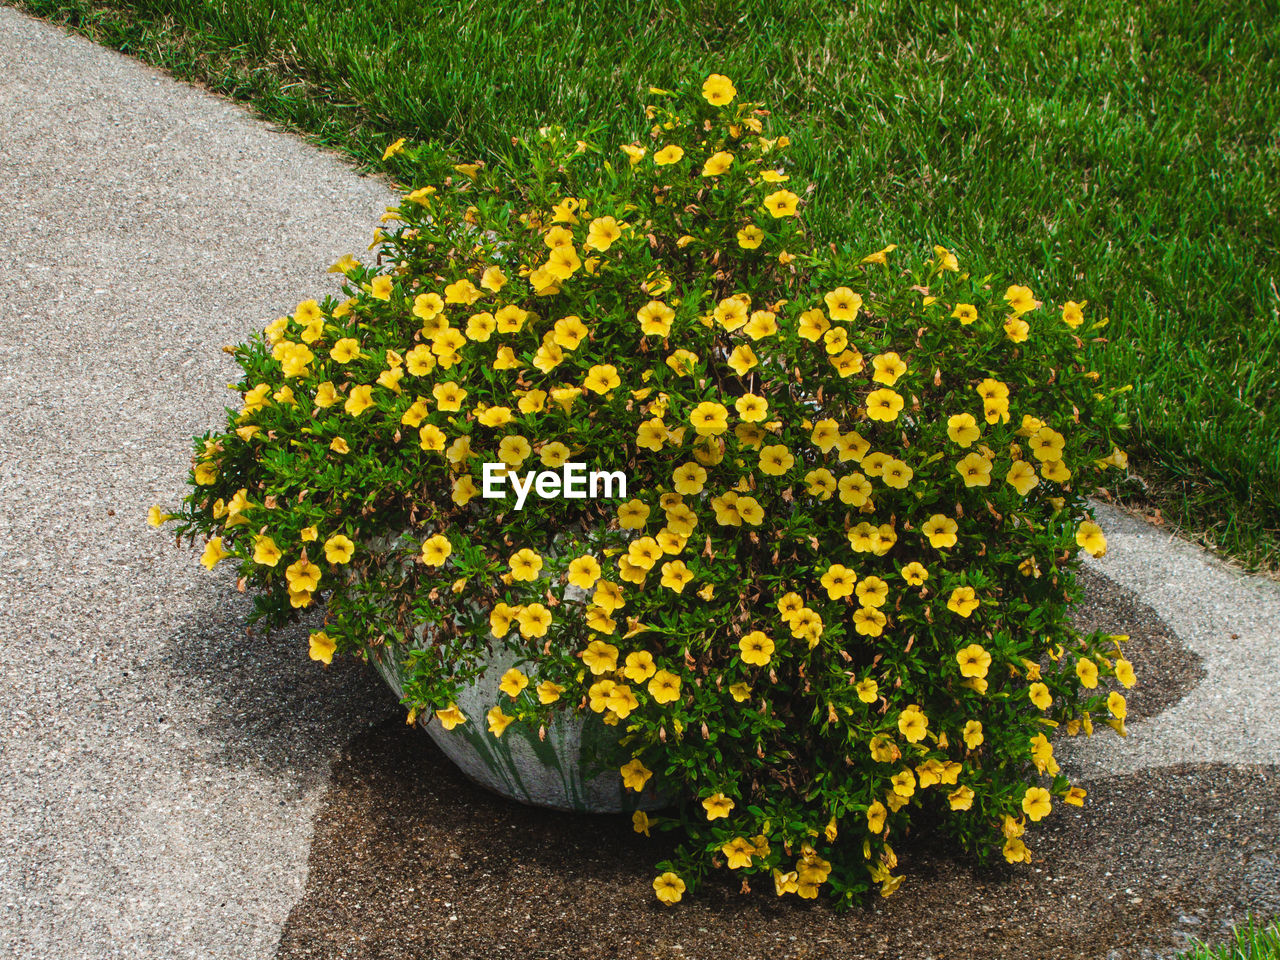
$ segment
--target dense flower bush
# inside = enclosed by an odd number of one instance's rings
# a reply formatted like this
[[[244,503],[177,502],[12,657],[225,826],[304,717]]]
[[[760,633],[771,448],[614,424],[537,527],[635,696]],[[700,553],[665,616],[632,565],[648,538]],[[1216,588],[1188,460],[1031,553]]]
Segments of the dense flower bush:
[[[653,885],[667,903],[721,867],[805,898],[894,892],[902,880],[891,843],[913,823],[944,831],[967,850],[1030,862],[1025,827],[1085,795],[1060,775],[1049,739],[1060,726],[1073,735],[1101,720],[1124,733],[1125,688],[1135,680],[1115,637],[1079,634],[1066,621],[1081,550],[1100,556],[1107,544],[1084,499],[1105,469],[1125,467],[1113,394],[1086,362],[1086,344],[1104,324],[1085,303],[1039,300],[1029,288],[980,274],[943,246],[920,261],[891,246],[867,255],[817,244],[804,230],[805,187],[787,160],[788,140],[722,76],[680,95],[653,89],[645,134],[619,148],[546,128],[492,167],[471,163],[406,194],[375,235],[372,263],[343,258],[344,296],[304,302],[233,353],[245,373],[226,430],[200,438],[182,513],[152,518],[205,541],[204,564],[232,559],[269,624],[325,599],[326,625],[310,637],[312,658],[410,643],[404,698],[410,712],[444,725],[543,725],[557,710],[599,715],[620,729],[619,777],[637,791],[653,777],[681,801],[669,816],[634,815],[635,830],[679,829],[685,838]],[[482,497],[484,462],[501,462],[517,475],[574,462],[627,476],[627,498]],[[522,656],[487,716],[464,716],[454,701],[499,637]]]

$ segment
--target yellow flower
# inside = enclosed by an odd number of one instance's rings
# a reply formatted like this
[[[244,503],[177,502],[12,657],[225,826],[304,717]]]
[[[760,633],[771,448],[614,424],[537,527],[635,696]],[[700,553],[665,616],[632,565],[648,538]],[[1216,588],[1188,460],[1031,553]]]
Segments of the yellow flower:
[[[738,682],[729,687],[730,694],[736,702],[745,702],[751,696],[751,690],[748,684],[744,682]]]
[[[438,452],[444,450],[446,437],[444,433],[433,425],[428,424],[420,429],[419,434],[420,446],[422,450]]]
[[[684,155],[684,149],[676,145],[668,145],[657,152],[654,156],[654,163],[659,166],[676,164]]]
[[[702,86],[703,97],[711,104],[715,106],[722,106],[732,101],[737,93],[735,86],[728,77],[718,74],[711,74]]]
[[[954,588],[947,603],[948,609],[965,618],[969,617],[979,606],[980,602],[977,598],[974,588],[966,586]]]
[[[361,265],[360,261],[350,254],[346,254],[328,268],[326,272],[348,274],[353,270]]]
[[[1040,306],[1040,302],[1035,300],[1030,289],[1024,286],[1012,285],[1007,288],[1004,298],[1011,308],[1018,314],[1026,313]]]
[[[1009,340],[1015,343],[1023,343],[1029,338],[1030,325],[1024,320],[1018,317],[1009,317],[1004,323],[1003,328]]]
[[[344,409],[353,416],[359,416],[374,404],[371,385],[358,385],[352,388],[344,405]]]
[[[640,792],[644,787],[646,783],[653,775],[652,771],[648,770],[638,758],[634,758],[620,768],[625,788]]]
[[[872,363],[874,370],[873,381],[892,387],[900,377],[906,373],[908,369],[907,365],[896,352],[887,352],[873,358]]]
[[[773,640],[759,630],[753,630],[741,638],[738,645],[741,652],[741,658],[745,663],[758,666],[763,666],[768,664],[775,648]]]
[[[756,851],[755,845],[750,841],[742,837],[736,837],[721,845],[721,851],[726,857],[727,865],[730,869],[749,868]]]
[[[1013,486],[1020,496],[1026,496],[1039,482],[1034,469],[1030,464],[1022,460],[1015,460],[1006,475],[1006,482]]]
[[[878,834],[883,831],[887,817],[888,812],[883,804],[879,801],[875,801],[868,806],[866,813],[869,833]]]
[[[385,301],[389,301],[393,286],[393,281],[390,276],[382,275],[374,278],[371,284],[370,293],[374,298]]]
[[[438,317],[444,309],[444,300],[436,293],[431,292],[416,295],[412,311],[413,315],[425,321],[431,321]]]
[[[661,585],[673,590],[677,593],[682,593],[684,586],[693,579],[693,575],[684,562],[677,560],[664,563],[662,569]]]
[[[840,479],[837,485],[838,494],[841,502],[854,507],[860,507],[867,503],[872,491],[870,483],[861,473],[853,473]]]
[[[690,414],[690,422],[699,436],[716,436],[724,432],[728,426],[727,422],[728,410],[721,404],[710,401],[699,403]]]
[[[943,271],[958,272],[959,269],[958,260],[955,254],[940,246],[934,246],[933,251],[937,268],[940,272]]]
[[[321,574],[320,568],[305,558],[301,558],[286,568],[286,579],[290,590],[297,592],[311,592],[317,589]]]
[[[1071,472],[1062,460],[1054,460],[1046,462],[1041,465],[1041,474],[1045,479],[1059,484],[1064,483],[1071,478]]]
[[[445,303],[461,304],[469,306],[482,296],[480,292],[469,279],[463,278],[445,287]]]
[[[508,278],[497,265],[491,265],[483,271],[481,279],[481,287],[492,292],[499,292],[507,282]]]
[[[915,793],[916,785],[916,779],[914,773],[909,770],[903,770],[890,778],[893,793],[900,797],[908,798]]]
[[[777,333],[778,329],[776,321],[776,316],[773,312],[765,310],[757,310],[751,314],[749,322],[744,326],[743,330],[754,342]]]
[[[921,532],[929,539],[930,545],[936,549],[940,549],[954,547],[957,541],[958,524],[955,520],[940,514],[934,514],[921,526]]]
[[[773,218],[778,219],[795,215],[800,197],[789,190],[782,189],[770,194],[764,198],[764,207]]]
[[[1051,810],[1051,796],[1047,790],[1041,787],[1030,787],[1025,792],[1021,802],[1022,809],[1030,820],[1034,822],[1038,821],[1049,814]]]
[[[1114,668],[1115,676],[1126,688],[1130,688],[1134,686],[1136,682],[1136,677],[1131,663],[1125,659],[1121,658],[1116,660]]]
[[[923,565],[916,561],[912,561],[902,568],[901,573],[905,582],[909,585],[916,586],[923,584],[929,577],[928,571]]]
[[[702,491],[707,477],[707,471],[696,463],[686,463],[674,469],[672,477],[675,491],[683,495],[694,495]]]
[[[916,706],[909,706],[900,713],[898,721],[898,730],[908,742],[916,743],[924,739],[927,732],[928,719]]]
[[[1123,721],[1127,715],[1127,703],[1125,697],[1120,693],[1113,691],[1108,695],[1107,706],[1110,713],[1116,718]]]
[[[966,722],[963,732],[963,739],[967,748],[971,750],[977,749],[985,741],[982,723],[977,720],[970,720]]]
[[[635,166],[646,154],[646,148],[642,146],[634,144],[627,144],[620,147],[621,151],[627,154],[631,166]]]
[[[971,809],[975,794],[971,787],[961,785],[949,793],[948,798],[950,809],[959,811]]]
[[[544,705],[556,702],[564,692],[564,687],[551,681],[543,681],[536,687],[540,703]]]
[[[322,409],[326,409],[333,406],[338,402],[340,398],[333,384],[327,380],[318,385],[315,395],[314,401],[316,406]]]
[[[741,377],[758,364],[758,359],[749,345],[743,344],[734,348],[729,357],[728,365]]]
[[[598,676],[612,672],[617,669],[618,648],[612,645],[599,640],[592,640],[581,654],[583,661],[588,667],[593,675]]]
[[[325,541],[324,548],[327,561],[334,564],[345,564],[350,561],[354,553],[355,544],[350,538],[343,534],[335,534]]]
[[[744,249],[756,249],[760,247],[764,238],[764,233],[759,227],[753,224],[749,224],[738,230],[736,235],[740,247]]]
[[[487,718],[489,730],[495,737],[501,737],[505,730],[516,718],[512,716],[506,715],[500,706],[494,706],[488,711]]]
[[[867,678],[858,681],[855,687],[855,691],[860,701],[864,703],[874,703],[878,696],[878,683],[873,679]]]
[[[780,476],[786,473],[794,464],[795,458],[785,445],[777,444],[764,446],[760,451],[759,458],[759,467],[763,473],[773,476]]]
[[[1098,683],[1098,669],[1096,665],[1093,661],[1087,658],[1080,658],[1076,664],[1075,671],[1083,687],[1090,689],[1096,688]]]
[[[956,659],[959,665],[961,675],[966,678],[986,678],[992,659],[991,655],[979,644],[973,643],[960,650],[956,655]],[[981,725],[977,728],[981,733]]]
[[[966,448],[979,439],[981,433],[974,417],[966,412],[961,414],[953,415],[948,418],[948,438],[961,447]]]
[[[551,612],[541,603],[532,603],[522,607],[516,617],[521,635],[526,638],[539,637],[545,636],[552,620]]]
[[[728,170],[732,164],[734,159],[733,155],[727,152],[721,151],[709,157],[702,170],[701,176],[708,177],[720,176]]]
[[[613,216],[604,216],[592,220],[588,228],[588,234],[585,247],[603,252],[608,250],[621,235],[620,225]]]
[[[870,419],[885,422],[892,422],[896,420],[904,405],[903,397],[891,389],[883,388],[871,392],[866,399],[867,414]]]
[[[481,410],[477,407],[477,422],[486,427],[499,427],[508,424],[513,418],[511,408],[504,406],[492,406]]]
[[[1042,426],[1028,439],[1028,444],[1037,460],[1045,462],[1061,460],[1065,443],[1065,439],[1062,434],[1046,426]]]
[[[400,153],[403,152],[406,138],[400,138],[387,146],[381,158],[383,162]]]
[[[460,724],[466,722],[466,718],[455,703],[450,703],[447,708],[435,711],[435,715],[445,730],[451,730]]]
[[[648,687],[649,694],[656,703],[663,704],[673,702],[679,698],[681,687],[681,678],[667,670],[658,670],[649,682]]]
[[[838,563],[830,565],[820,581],[832,600],[852,596],[857,579],[856,572]]]
[[[600,578],[601,568],[594,556],[588,554],[577,558],[570,562],[568,569],[568,579],[570,584],[584,590],[590,590]]]
[[[1028,696],[1036,707],[1043,711],[1048,709],[1052,703],[1052,697],[1046,685],[1041,682],[1036,682],[1031,684],[1028,690]]]
[[[320,661],[327,666],[331,664],[336,648],[335,642],[323,631],[309,633],[309,659]]]
[[[855,590],[858,600],[863,606],[878,608],[884,606],[887,601],[888,591],[888,584],[882,578],[873,575],[865,578],[858,583]]]
[[[1003,849],[1003,853],[1007,861],[1012,864],[1020,862],[1031,863],[1031,852],[1020,838],[1015,837],[1007,840]]]
[[[1062,319],[1064,323],[1072,329],[1078,329],[1082,324],[1084,319],[1083,310],[1088,301],[1077,303],[1074,301],[1068,301],[1063,305],[1062,312]]]
[[[676,873],[668,871],[655,878],[653,885],[657,898],[666,905],[674,904],[680,901],[686,888],[685,884]]]
[[[988,486],[990,482],[992,467],[991,461],[979,453],[970,453],[957,464],[956,469],[964,481],[966,487],[983,486]]]
[[[255,563],[266,566],[275,567],[282,556],[282,553],[271,537],[264,535],[260,535],[254,539],[254,548],[253,559]]]
[[[1107,541],[1099,525],[1092,521],[1085,521],[1080,524],[1076,534],[1076,544],[1093,557],[1101,557],[1105,555],[1107,547]]]
[[[504,602],[497,602],[490,612],[489,620],[491,631],[495,637],[500,638],[505,637],[510,630],[512,621],[515,619],[518,609],[512,607]]]
[[[584,388],[598,394],[605,394],[619,386],[621,382],[616,367],[611,364],[597,365],[591,367],[583,384]]]
[[[897,249],[897,244],[891,244],[878,251],[863,258],[861,262],[866,263],[873,263],[887,266],[887,254],[892,252]]]
[[[318,539],[318,529],[314,526],[310,526],[300,530],[300,538],[305,542],[313,542]]]
[[[424,541],[421,548],[422,559],[427,566],[437,567],[442,566],[452,551],[451,543],[447,537],[441,534],[436,534]]]
[[[861,606],[854,613],[853,618],[856,632],[861,635],[874,637],[881,636],[887,621],[886,615],[875,607]]]
[[[711,796],[703,799],[702,804],[709,820],[714,820],[718,818],[726,818],[735,806],[734,800],[725,796],[723,793],[717,792]]]
[[[529,684],[528,678],[520,669],[512,668],[504,673],[499,684],[499,689],[513,699],[519,695]]]
[[[520,581],[531,581],[537,578],[543,564],[543,559],[538,553],[528,548],[523,548],[510,555],[509,563],[513,580]]]
[[[978,317],[977,309],[973,304],[962,303],[956,305],[951,315],[951,317],[959,320],[962,325],[968,325],[973,323]]]

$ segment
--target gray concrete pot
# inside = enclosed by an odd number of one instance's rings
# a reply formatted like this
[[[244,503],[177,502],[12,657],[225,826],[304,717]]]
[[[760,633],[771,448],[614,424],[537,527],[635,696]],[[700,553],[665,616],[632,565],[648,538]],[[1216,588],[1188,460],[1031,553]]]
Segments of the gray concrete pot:
[[[640,794],[624,788],[618,768],[629,758],[618,742],[620,728],[607,726],[595,715],[561,714],[547,727],[545,741],[527,724],[513,722],[499,738],[489,733],[485,717],[490,707],[508,700],[498,687],[502,674],[517,662],[515,654],[499,643],[495,645],[484,675],[459,692],[457,704],[468,721],[447,731],[433,714],[417,721],[452,762],[472,781],[498,794],[530,805],[572,812],[613,813],[658,809],[672,802],[656,789],[652,778]],[[370,660],[397,696],[403,695],[398,651],[382,645],[370,650]]]

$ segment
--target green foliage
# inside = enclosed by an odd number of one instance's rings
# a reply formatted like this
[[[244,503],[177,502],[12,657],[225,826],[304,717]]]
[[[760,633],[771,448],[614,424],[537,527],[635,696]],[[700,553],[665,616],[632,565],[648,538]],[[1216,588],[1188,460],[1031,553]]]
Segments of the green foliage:
[[[940,245],[927,257],[815,243],[804,220],[810,194],[767,110],[739,100],[729,79],[712,75],[699,93],[652,90],[641,139],[621,144],[548,126],[489,166],[473,163],[408,193],[381,230],[374,263],[340,260],[345,298],[306,302],[236,350],[244,402],[223,431],[200,438],[179,532],[209,538],[205,563],[232,556],[273,624],[325,597],[326,627],[311,638],[316,659],[392,644],[405,648],[405,705],[431,723],[540,724],[559,709],[598,714],[625,734],[624,783],[637,790],[652,776],[680,801],[675,816],[637,822],[687,835],[654,889],[669,901],[718,865],[773,878],[779,892],[850,900],[876,887],[887,896],[901,881],[890,840],[923,815],[976,854],[1030,860],[1022,832],[1059,802],[1082,803],[1083,793],[1060,776],[1046,735],[1062,724],[1073,734],[1100,718],[1122,732],[1131,670],[1114,636],[1081,635],[1066,622],[1081,550],[1106,551],[1085,499],[1107,470],[1125,466],[1117,394],[1087,359],[1103,311],[985,276]],[[482,497],[485,462],[520,474],[572,462],[627,476],[627,499]],[[483,668],[494,642],[521,655],[487,718],[461,716],[456,692]]]
[[[1274,924],[1263,924],[1250,918],[1245,925],[1238,927],[1234,932],[1231,942],[1215,947],[1203,943],[1182,955],[1183,960],[1280,960],[1280,929]]]
[[[230,95],[374,166],[387,142],[403,135],[493,162],[508,147],[510,132],[573,116],[606,130],[610,143],[634,136],[634,115],[615,106],[687,72],[725,72],[792,118],[797,170],[819,188],[805,214],[816,236],[868,250],[905,237],[929,237],[1018,269],[1018,281],[1110,305],[1112,345],[1095,360],[1109,382],[1136,384],[1127,401],[1136,466],[1148,483],[1112,486],[1113,492],[1139,492],[1178,524],[1247,560],[1276,563],[1280,541],[1280,321],[1275,238],[1280,21],[1265,1],[1221,6],[1180,0],[1141,5],[1105,0],[1073,4],[996,2],[973,7],[872,0],[843,4],[667,1],[623,6],[580,0],[551,4],[385,4],[347,9],[308,0],[22,0],[21,5]],[[392,163],[392,171],[410,181],[420,175]]]

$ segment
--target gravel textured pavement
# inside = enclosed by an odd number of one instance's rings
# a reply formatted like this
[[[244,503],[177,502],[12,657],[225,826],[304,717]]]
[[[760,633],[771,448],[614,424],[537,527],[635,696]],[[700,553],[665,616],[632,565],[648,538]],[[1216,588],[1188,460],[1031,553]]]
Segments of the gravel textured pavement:
[[[305,947],[326,891],[306,888],[310,854],[313,882],[334,864],[311,848],[316,822],[330,847],[345,835],[336,814],[352,800],[332,783],[331,762],[354,736],[373,757],[399,708],[367,669],[347,664],[324,671],[305,657],[306,624],[268,639],[244,636],[249,605],[225,569],[206,574],[192,551],[145,527],[146,508],[180,498],[191,448],[183,439],[219,424],[237,368],[217,346],[238,341],[299,301],[336,288],[323,268],[342,254],[361,251],[391,195],[389,187],[219,99],[109,50],[0,6],[0,220],[0,499],[0,835],[0,955],[27,958],[256,958]],[[1091,568],[1148,603],[1190,652],[1160,709],[1135,714],[1127,741],[1107,734],[1060,749],[1066,772],[1106,790],[1112,777],[1152,777],[1151,797],[1164,788],[1161,771],[1195,791],[1194,765],[1215,764],[1206,802],[1280,765],[1280,584],[1239,573],[1159,528],[1099,505],[1111,550]],[[392,756],[358,776],[363,783],[412,761]],[[298,935],[280,939],[292,909]],[[1269,872],[1259,883],[1273,893],[1280,884]]]
[[[1099,736],[1065,743],[1061,762],[1077,776],[1088,778],[1183,763],[1280,764],[1280,582],[1245,574],[1162,528],[1100,503],[1095,514],[1109,541],[1105,557],[1089,561],[1090,568],[1139,596],[1205,665],[1206,675],[1185,697],[1153,718],[1128,724],[1129,737]]]
[[[0,343],[0,774],[0,957],[251,958],[273,954],[282,922],[302,889],[314,817],[333,753],[352,732],[397,710],[394,701],[367,670],[336,666],[327,673],[305,657],[305,630],[246,644],[243,623],[251,605],[235,592],[230,571],[205,572],[193,553],[145,525],[146,509],[181,497],[192,435],[218,425],[237,370],[218,345],[237,341],[306,297],[337,288],[324,268],[344,253],[362,251],[391,194],[388,187],[285,133],[273,131],[240,108],[87,41],[0,6]]]

